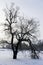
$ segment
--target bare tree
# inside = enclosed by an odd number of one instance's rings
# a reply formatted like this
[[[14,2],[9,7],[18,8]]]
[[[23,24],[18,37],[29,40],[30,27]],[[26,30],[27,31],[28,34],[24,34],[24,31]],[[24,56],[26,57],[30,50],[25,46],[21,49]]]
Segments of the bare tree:
[[[19,28],[18,30],[17,28],[16,37],[18,41],[16,48],[16,53],[18,49],[18,46],[25,41],[26,43],[27,41],[30,46],[32,54],[33,52],[34,54],[34,58],[39,58],[35,50],[36,50],[34,46],[32,46],[32,40],[37,40],[37,38],[36,34],[38,31],[38,26],[39,26],[38,22],[34,21],[33,19],[29,20],[23,17],[20,17],[20,19],[19,17],[20,23],[19,27],[17,23],[16,25],[18,29]]]
[[[10,40],[12,50],[13,52],[13,59],[16,59],[15,54],[14,43],[13,45],[14,39],[14,35],[16,34],[15,23],[17,22],[18,16],[18,12],[19,8],[18,7],[14,7],[14,6],[13,2],[9,8],[8,7],[5,9],[4,9],[6,20],[6,22],[4,24],[4,29],[5,33],[9,34],[7,35],[11,37],[11,42]],[[3,42],[5,41],[7,43],[9,43],[7,39],[6,41],[4,39]]]
[[[10,43],[11,43],[11,47],[13,52],[13,59],[16,59],[17,58],[18,48],[20,44],[21,46],[21,43],[26,42],[28,42],[29,46],[30,44],[31,49],[32,53],[33,52],[33,50],[36,55],[38,59],[38,57],[35,51],[35,50],[32,45],[33,38],[35,41],[37,38],[36,34],[38,31],[38,23],[32,19],[30,20],[26,19],[24,16],[22,17],[19,16],[18,18],[18,12],[19,8],[17,7],[14,8],[13,5],[13,3],[10,8],[7,8],[3,11],[5,11],[6,21],[4,24],[4,30],[9,36],[10,34],[11,39],[9,43],[8,40],[4,40],[5,42],[9,44]],[[15,47],[14,46],[14,39],[15,41],[14,37],[15,35],[15,37],[18,41]]]

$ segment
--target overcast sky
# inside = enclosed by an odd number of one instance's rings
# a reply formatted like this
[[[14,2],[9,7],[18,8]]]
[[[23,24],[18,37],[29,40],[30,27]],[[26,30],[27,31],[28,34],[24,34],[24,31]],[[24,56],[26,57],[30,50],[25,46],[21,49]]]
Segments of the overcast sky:
[[[8,5],[12,2],[13,2],[18,6],[19,6],[21,10],[25,15],[26,16],[28,17],[37,19],[40,23],[40,38],[43,39],[43,0],[0,0],[0,22],[3,22],[4,20],[4,15],[3,10],[5,7],[7,3]],[[1,35],[2,31],[1,33],[0,31],[0,37]]]

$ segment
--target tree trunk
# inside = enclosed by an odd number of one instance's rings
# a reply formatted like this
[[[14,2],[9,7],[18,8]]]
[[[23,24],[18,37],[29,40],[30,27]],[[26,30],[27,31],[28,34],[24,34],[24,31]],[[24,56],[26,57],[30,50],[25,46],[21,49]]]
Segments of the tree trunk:
[[[18,49],[17,50],[15,45],[13,53],[13,59],[17,59],[17,55]]]
[[[15,48],[13,54],[13,59],[16,59],[17,57],[18,50],[19,44],[22,42],[19,40],[16,47]]]
[[[13,59],[16,59],[17,57],[17,53],[15,49],[16,49],[16,47],[14,48],[13,42],[14,36],[12,33],[11,43],[11,47],[13,52]]]
[[[17,59],[17,54],[15,50],[13,53],[13,59]]]
[[[36,52],[34,46],[33,47],[30,39],[29,38],[29,43],[31,50],[31,51],[33,55],[32,56],[35,60],[36,58],[39,59],[39,57]]]

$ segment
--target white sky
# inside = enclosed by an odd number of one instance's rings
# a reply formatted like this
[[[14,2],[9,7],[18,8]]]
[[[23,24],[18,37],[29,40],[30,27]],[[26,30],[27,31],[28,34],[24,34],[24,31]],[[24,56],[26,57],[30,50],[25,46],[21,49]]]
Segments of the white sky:
[[[19,6],[21,10],[25,15],[26,16],[32,18],[36,18],[39,22],[40,20],[40,38],[43,39],[43,0],[0,0],[0,22],[3,22],[4,20],[4,15],[3,10],[6,6],[7,3],[8,5],[12,2],[13,2],[18,6]],[[4,33],[3,34],[2,36],[2,33],[0,30],[0,35],[1,39],[3,37]],[[1,31],[2,27],[0,27],[0,29]]]

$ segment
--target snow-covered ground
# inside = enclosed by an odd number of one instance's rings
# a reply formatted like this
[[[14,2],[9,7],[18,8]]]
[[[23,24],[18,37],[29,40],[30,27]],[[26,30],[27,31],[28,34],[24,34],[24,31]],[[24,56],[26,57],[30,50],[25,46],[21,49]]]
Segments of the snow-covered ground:
[[[40,53],[39,56],[40,54],[40,59],[31,59],[30,56],[30,52],[26,51],[24,51],[20,52],[22,51],[18,52],[17,59],[15,60],[12,59],[13,55],[12,51],[9,49],[0,49],[0,65],[43,65],[43,54]]]

